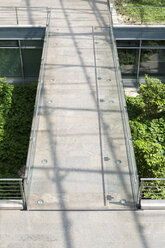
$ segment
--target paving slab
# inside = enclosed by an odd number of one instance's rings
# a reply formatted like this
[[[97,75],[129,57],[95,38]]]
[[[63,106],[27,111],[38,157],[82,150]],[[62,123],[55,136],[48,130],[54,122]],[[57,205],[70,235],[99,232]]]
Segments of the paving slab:
[[[44,72],[44,85],[41,94],[41,101],[39,107],[39,122],[36,141],[35,152],[30,189],[30,194],[27,203],[28,210],[51,209],[57,210],[100,209],[130,209],[134,207],[129,171],[128,161],[126,151],[124,134],[121,115],[122,111],[119,104],[117,85],[115,75],[115,68],[112,54],[111,39],[109,31],[109,19],[107,5],[107,1],[86,1],[76,0],[66,1],[43,1],[41,5],[51,6],[51,14],[49,31],[48,36],[48,46]],[[27,10],[22,8],[18,10],[17,14],[20,25],[41,25],[45,24],[46,18],[46,10],[37,8]],[[20,1],[19,4],[26,7],[35,7],[34,1]],[[126,199],[126,205],[120,204],[122,199]],[[38,200],[42,200],[44,204],[38,204]],[[120,166],[116,163],[120,160]]]
[[[93,30],[97,26],[107,27],[109,23],[105,12],[107,8],[107,0],[96,1],[92,0],[44,0],[40,1],[14,0],[1,0],[0,5],[31,7],[41,5],[55,8],[52,16],[49,37],[49,44],[53,54],[53,48],[67,48],[67,54],[72,49],[70,56],[76,57],[78,64],[65,64],[65,60],[58,64],[55,57],[51,64],[47,63],[45,69],[44,89],[40,106],[40,119],[36,150],[36,154],[33,171],[33,179],[31,187],[31,197],[28,208],[35,211],[0,210],[0,248],[46,248],[82,248],[86,247],[105,248],[133,248],[165,248],[165,211],[139,211],[129,210],[132,206],[132,197],[130,189],[129,174],[124,143],[123,134],[117,97],[115,71],[110,49],[111,40],[105,29]],[[34,14],[27,12],[26,19],[22,24],[37,24],[40,19],[35,21]],[[88,63],[86,54],[78,53],[83,48],[93,51],[94,60]],[[129,198],[127,207],[121,206],[120,199],[125,197]],[[12,24],[15,17],[11,15],[12,19],[4,20],[2,24]],[[36,202],[43,197],[44,204],[39,206]],[[116,166],[115,161],[116,157],[123,162]],[[103,170],[105,177],[104,185],[102,180]],[[98,112],[102,121],[99,126]],[[47,158],[47,163],[42,163],[43,158]],[[109,98],[114,101],[110,106]],[[103,161],[99,157],[102,151]],[[105,58],[107,52],[110,59]],[[102,150],[100,148],[100,139],[102,143]],[[87,14],[91,16],[86,20]],[[102,162],[104,167],[100,167]],[[61,57],[62,53],[57,55]],[[80,21],[78,13],[80,13]]]
[[[110,247],[115,248],[126,248],[124,247],[133,248],[156,248],[158,247],[163,248],[165,243],[165,238],[164,234],[165,230],[165,211],[59,211],[0,211],[0,240],[2,248],[8,248],[12,247],[17,248],[23,247],[28,248],[52,248],[56,247],[61,248],[77,248],[92,247],[101,248],[99,247],[108,248]]]
[[[107,5],[106,1],[55,1],[45,1],[43,0],[41,6],[51,6],[51,12],[50,27],[48,37],[48,47],[44,73],[44,85],[41,95],[41,101],[39,107],[39,121],[33,166],[29,200],[27,204],[28,209],[56,209],[60,210],[83,209],[113,209],[124,208],[129,209],[133,207],[133,200],[130,179],[128,161],[126,152],[120,105],[119,105],[117,85],[115,77],[115,68],[112,54],[111,39],[109,31],[109,19]],[[8,10],[12,13],[11,19],[3,18],[2,26],[7,20],[9,25],[18,16],[19,25],[45,25],[46,21],[46,10],[37,8],[29,9],[15,9]],[[23,7],[35,7],[34,1],[22,1],[13,2]],[[120,202],[123,198],[127,203],[124,207]],[[43,204],[38,205],[38,200],[43,200]],[[120,161],[121,165],[116,165],[117,161]],[[45,165],[42,161],[46,161]]]
[[[119,106],[117,86],[115,78],[111,84],[103,80],[98,80],[106,68],[110,76],[114,76],[114,64],[112,56],[111,41],[108,28],[93,28],[93,21],[97,27],[100,24],[96,17],[102,17],[102,24],[108,25],[108,11],[102,11],[97,13],[89,6],[90,10],[82,11],[80,2],[80,12],[76,11],[71,15],[70,9],[63,8],[61,2],[61,10],[53,10],[50,25],[50,30],[48,50],[45,69],[45,82],[42,93],[42,99],[39,109],[39,126],[36,145],[36,151],[34,161],[30,194],[28,205],[28,209],[44,209],[65,210],[82,209],[133,208],[133,202],[128,163],[125,145],[120,106]],[[124,207],[120,202],[121,199],[125,199],[127,203]],[[45,202],[41,205],[37,204],[40,198]],[[118,167],[115,161],[122,161],[122,164]],[[53,84],[50,83],[50,76],[55,79]],[[104,161],[105,157],[110,157],[110,162]],[[108,129],[108,125],[111,125],[112,135]],[[114,98],[114,105],[108,102]],[[43,159],[47,161],[46,165],[42,163]],[[60,19],[60,25],[56,19]],[[104,103],[98,103],[103,99]]]

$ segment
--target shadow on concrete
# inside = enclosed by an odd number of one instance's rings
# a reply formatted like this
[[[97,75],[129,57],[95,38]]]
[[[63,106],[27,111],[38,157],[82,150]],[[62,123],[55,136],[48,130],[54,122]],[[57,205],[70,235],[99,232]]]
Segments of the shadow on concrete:
[[[100,155],[101,159],[100,161],[101,167],[99,172],[96,173],[101,173],[102,178],[103,198],[104,205],[106,205],[105,179],[105,174],[103,160],[102,134],[101,125],[103,128],[103,132],[106,137],[109,148],[112,152],[114,161],[118,159],[118,155],[114,149],[113,142],[111,138],[111,134],[109,130],[107,130],[107,123],[104,122],[100,113],[99,97],[97,77],[97,71],[98,67],[95,60],[95,71],[96,89],[97,93],[95,97],[93,94],[93,100],[97,109],[98,115],[99,134],[100,140]],[[76,40],[74,32],[66,11],[63,0],[61,0],[60,3],[63,14],[68,26],[69,31],[72,36],[72,40],[77,52],[81,66],[90,90],[93,92],[93,88],[92,88],[88,73],[86,69],[85,62],[76,43]],[[61,216],[63,225],[65,244],[65,248],[74,248],[74,244],[72,239],[71,228],[72,223],[70,221],[66,211],[61,211]],[[50,144],[51,152],[50,150],[54,163],[54,176],[53,181],[56,185],[58,192],[64,192],[63,184],[62,180],[66,177],[61,177],[60,173],[60,169],[58,163],[58,155]],[[99,26],[106,26],[104,19],[101,14],[94,1],[89,1],[90,8],[96,16],[97,21]],[[147,244],[146,240],[141,231],[141,226],[137,217],[136,212],[133,212],[134,217],[141,242],[144,248],[149,248]],[[127,184],[126,186],[123,178],[124,174],[121,170],[120,166],[116,165],[117,173],[124,188],[128,195],[129,194],[127,190]],[[65,203],[62,197],[59,197],[59,202],[61,210],[65,210]],[[53,128],[48,115],[47,118],[47,129],[52,130]],[[95,54],[94,40],[96,35],[102,35],[102,32],[96,34],[92,29],[93,41],[93,48]],[[52,134],[50,132],[49,139],[51,145],[53,142]],[[87,170],[86,173],[90,173],[90,170]],[[46,108],[45,110],[45,116],[46,114]],[[108,39],[108,34],[107,35],[107,41]],[[58,32],[58,36],[60,35]]]
[[[31,5],[31,0],[26,0],[27,13],[28,13],[29,24],[34,25],[34,19],[32,14],[32,10],[30,9]]]

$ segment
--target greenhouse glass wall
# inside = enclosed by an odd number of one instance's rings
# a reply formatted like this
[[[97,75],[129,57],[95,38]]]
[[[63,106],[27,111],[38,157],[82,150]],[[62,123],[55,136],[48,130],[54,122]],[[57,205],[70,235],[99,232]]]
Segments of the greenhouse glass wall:
[[[145,74],[148,74],[149,76],[156,77],[160,79],[165,79],[165,40],[116,40],[118,52],[119,60],[123,79],[139,79],[144,78]]]
[[[0,77],[7,77],[8,82],[26,82],[35,81],[38,79],[41,61],[43,42],[43,40],[34,40],[30,39],[32,40],[0,40]]]
[[[152,26],[148,27],[144,26],[134,26],[130,27],[126,26],[125,27],[117,26],[113,28],[116,41],[118,51],[119,61],[121,69],[123,80],[129,82],[127,81],[133,82],[144,81],[145,74],[154,77],[161,79],[163,81],[165,81],[165,26],[156,26],[158,27]]]

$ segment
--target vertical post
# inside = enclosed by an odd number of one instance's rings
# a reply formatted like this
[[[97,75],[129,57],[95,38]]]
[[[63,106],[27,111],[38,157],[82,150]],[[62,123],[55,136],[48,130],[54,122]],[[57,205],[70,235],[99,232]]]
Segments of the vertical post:
[[[48,25],[48,21],[49,13],[49,8],[47,6],[46,10],[47,12],[46,23],[46,27]]]
[[[135,198],[136,196],[135,200],[136,198],[135,203],[135,207],[138,207],[139,203],[139,177],[137,174],[136,179],[134,182],[135,192]]]
[[[144,180],[141,179],[140,184],[139,192],[139,196],[138,199],[139,197],[138,201],[139,207],[140,205],[140,204],[142,196],[143,187],[144,183]]]
[[[23,209],[26,209],[26,201],[23,187],[23,179],[19,181],[20,187],[21,196],[23,201]]]
[[[141,48],[142,40],[140,40],[139,49],[138,57],[138,61],[137,74],[136,79],[138,84],[139,77],[140,67],[141,53]]]
[[[17,7],[15,7],[16,19],[16,24],[18,25],[19,24],[18,19],[18,11]]]
[[[22,76],[23,84],[25,83],[24,72],[23,62],[22,53],[20,40],[18,40],[19,48],[20,57],[21,65],[21,72]]]
[[[145,23],[144,22],[144,8],[142,7],[140,7],[140,12],[141,24]]]

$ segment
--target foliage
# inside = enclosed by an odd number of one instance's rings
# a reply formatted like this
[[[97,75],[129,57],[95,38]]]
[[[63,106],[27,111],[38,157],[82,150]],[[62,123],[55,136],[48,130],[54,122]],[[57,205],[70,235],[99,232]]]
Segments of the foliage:
[[[146,77],[146,84],[141,85],[138,97],[126,97],[127,104],[131,130],[133,140],[136,159],[139,175],[141,177],[150,177],[161,178],[165,177],[165,102],[157,96],[162,95],[162,87],[160,84],[164,86],[159,80]],[[150,115],[148,115],[148,107],[150,109]],[[152,84],[147,84],[149,80]],[[163,101],[164,105],[161,105]],[[154,113],[151,113],[152,109]]]
[[[126,17],[127,17],[128,21],[130,21],[133,23],[137,22],[144,23],[160,23],[165,22],[165,10],[164,10],[160,8],[146,8],[149,7],[165,7],[165,1],[163,0],[116,0],[115,3],[116,7],[130,7],[128,8],[123,9],[121,8],[117,8],[117,11],[122,15]],[[142,7],[140,8],[133,8],[135,7]]]
[[[21,168],[25,166],[28,148],[33,112],[36,90],[36,83],[21,86],[13,85],[6,83],[4,78],[0,80],[0,177],[6,177],[6,178],[19,176]]]
[[[140,7],[141,6],[159,7],[165,7],[165,3],[164,0],[115,0],[115,5],[118,6],[125,5],[130,6],[128,5],[136,6]]]
[[[129,4],[131,4],[135,6],[144,6],[159,7],[165,7],[165,3],[164,0],[126,0],[125,2]]]
[[[160,80],[153,78],[151,78],[146,75],[145,78],[145,84],[141,84],[138,92],[139,92],[140,95],[144,103],[144,110],[148,116],[155,116],[162,111],[164,111],[165,109],[165,86]]]
[[[123,49],[118,49],[118,53],[120,64],[120,66],[125,65],[131,65],[136,64],[136,56],[135,58],[134,50],[131,50],[130,48],[129,53],[127,50]]]

